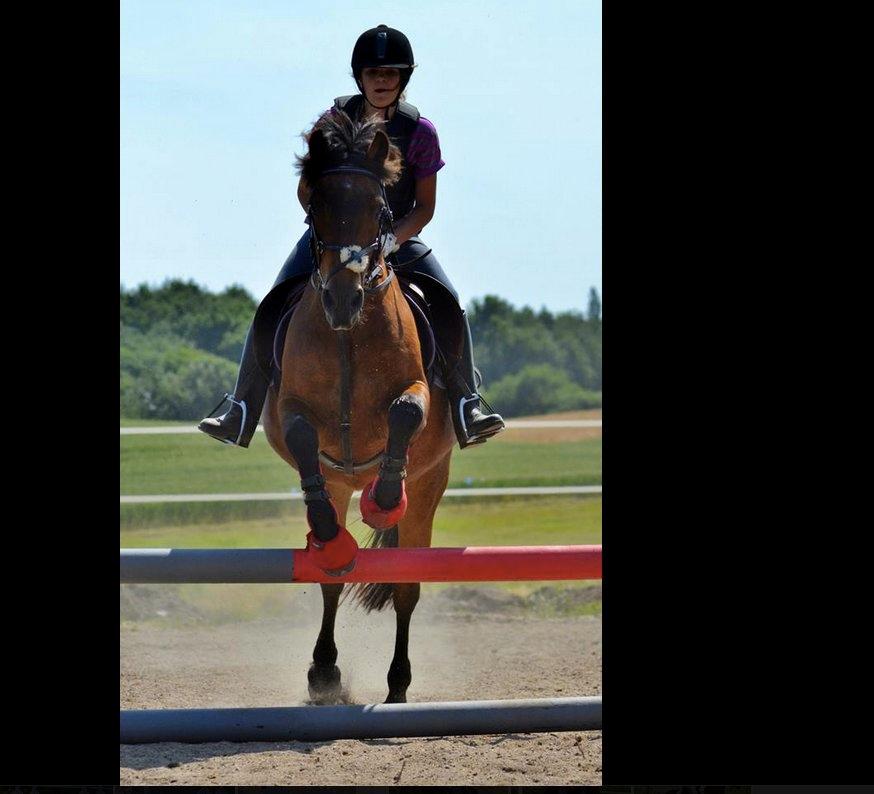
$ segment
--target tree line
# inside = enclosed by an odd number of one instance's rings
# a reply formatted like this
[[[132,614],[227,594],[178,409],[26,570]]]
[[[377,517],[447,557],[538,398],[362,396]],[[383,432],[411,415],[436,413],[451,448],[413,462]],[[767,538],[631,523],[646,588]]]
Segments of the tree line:
[[[170,280],[158,287],[141,286],[120,292],[120,411],[122,417],[192,420],[201,418],[235,382],[238,362],[247,330],[258,304],[244,288],[235,285],[215,294],[190,281]],[[601,301],[596,289],[589,290],[587,311],[552,313],[545,309],[517,308],[497,295],[473,300],[468,309],[477,366],[485,377],[481,391],[494,408],[508,417],[596,407],[601,405]]]

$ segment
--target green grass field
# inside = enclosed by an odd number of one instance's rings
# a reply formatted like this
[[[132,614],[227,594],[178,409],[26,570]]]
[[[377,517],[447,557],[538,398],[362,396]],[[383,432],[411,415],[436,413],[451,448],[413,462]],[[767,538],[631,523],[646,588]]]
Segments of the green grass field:
[[[191,420],[187,421],[175,420],[151,419],[142,419],[120,418],[120,427],[166,427],[177,426],[196,427],[199,420]]]
[[[285,491],[298,486],[297,474],[273,452],[260,432],[247,450],[219,444],[199,434],[185,435],[152,435],[120,436],[121,494],[228,493]],[[597,437],[577,441],[543,444],[509,440],[476,446],[453,454],[449,487],[481,487],[600,484],[601,480],[601,438]]]
[[[552,496],[445,499],[438,509],[435,519],[432,544],[442,546],[488,545],[555,545],[601,543],[601,499],[597,496]],[[121,531],[122,546],[131,547],[209,547],[302,547],[307,529],[303,502],[284,504],[284,515],[264,518],[232,518],[219,523],[210,522],[155,526],[123,527]],[[348,515],[349,529],[361,543],[370,531],[360,520],[356,501],[352,502]]]
[[[193,435],[149,435],[121,437],[121,493],[128,495],[149,494],[286,492],[299,487],[298,475],[271,450],[262,434],[258,434],[247,450],[218,444],[197,434]],[[596,437],[567,442],[537,443],[509,438],[454,453],[451,466],[449,488],[476,487],[601,484],[601,438]],[[121,506],[121,527],[128,528],[190,525],[294,516],[295,503],[273,502],[172,503]]]

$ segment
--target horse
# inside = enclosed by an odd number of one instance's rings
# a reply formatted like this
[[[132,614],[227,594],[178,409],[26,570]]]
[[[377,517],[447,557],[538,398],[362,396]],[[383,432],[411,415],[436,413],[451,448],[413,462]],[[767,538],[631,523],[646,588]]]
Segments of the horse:
[[[448,482],[450,458],[455,440],[447,396],[441,387],[430,388],[425,373],[415,319],[383,252],[392,221],[385,190],[399,178],[402,158],[377,121],[354,122],[342,112],[323,118],[309,135],[307,155],[298,158],[298,169],[312,190],[309,210],[315,268],[288,323],[279,376],[269,388],[262,417],[266,438],[275,452],[299,472],[309,527],[307,548],[326,572],[339,576],[352,569],[357,544],[345,528],[348,508],[353,491],[361,489],[361,518],[374,529],[369,547],[430,547],[434,515]],[[408,655],[410,619],[420,596],[420,583],[380,584],[356,584],[352,596],[368,611],[383,609],[391,599],[396,615],[395,651],[387,674],[387,703],[403,703],[413,676]],[[308,673],[309,697],[316,702],[337,702],[341,689],[334,633],[335,618],[344,584],[322,584],[323,616]]]

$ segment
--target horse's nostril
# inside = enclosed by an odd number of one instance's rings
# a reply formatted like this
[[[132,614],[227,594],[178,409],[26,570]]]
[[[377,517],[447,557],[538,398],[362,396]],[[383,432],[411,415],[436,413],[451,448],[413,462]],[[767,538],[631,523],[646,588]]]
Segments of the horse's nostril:
[[[363,289],[359,288],[353,296],[351,303],[352,311],[357,311],[362,308],[363,303],[364,295]]]
[[[323,294],[323,301],[325,309],[329,310],[333,308],[334,304],[334,299],[330,291],[325,290]]]

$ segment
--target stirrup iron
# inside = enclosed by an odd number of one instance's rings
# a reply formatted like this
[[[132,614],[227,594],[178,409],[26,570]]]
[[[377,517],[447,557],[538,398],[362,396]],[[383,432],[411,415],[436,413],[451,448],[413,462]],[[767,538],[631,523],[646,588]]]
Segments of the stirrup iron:
[[[214,418],[213,414],[227,401],[239,406],[242,411],[242,417],[240,425],[240,430],[236,440],[226,439],[216,439],[223,443],[233,445],[238,445],[245,430],[247,415],[247,408],[245,400],[237,400],[233,394],[225,393],[221,401],[209,413],[206,418]]]

